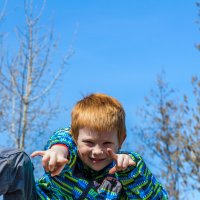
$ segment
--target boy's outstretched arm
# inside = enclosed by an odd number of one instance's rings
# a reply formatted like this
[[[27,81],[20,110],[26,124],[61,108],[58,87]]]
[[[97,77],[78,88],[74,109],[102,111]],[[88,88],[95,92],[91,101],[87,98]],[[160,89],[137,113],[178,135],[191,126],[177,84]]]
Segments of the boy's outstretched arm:
[[[65,129],[60,129],[53,133],[53,134],[48,141],[46,146],[45,147],[45,151],[38,151],[33,153],[32,156],[36,156],[38,155],[43,156],[43,164],[45,169],[50,172],[52,173],[46,173],[40,178],[36,180],[36,184],[38,199],[44,199],[48,200],[53,199],[62,199],[62,197],[60,193],[54,192],[52,190],[52,183],[53,177],[51,179],[49,175],[54,176],[55,176],[62,173],[67,173],[71,175],[72,173],[72,169],[74,165],[76,159],[77,149],[72,137],[70,133],[70,129],[68,128],[63,128]],[[57,146],[59,149],[58,153],[57,151]],[[56,170],[52,172],[53,169]],[[50,166],[48,165],[46,164],[50,164]]]
[[[36,151],[31,154],[31,157],[40,156],[42,156],[42,164],[46,172],[50,172],[52,177],[53,176],[59,175],[64,168],[66,164],[68,161],[67,156],[68,158],[68,148],[65,146],[64,145],[62,146],[58,144],[54,144],[50,149],[43,151]]]
[[[63,169],[68,171],[69,172],[70,172],[69,168],[70,169],[74,163],[75,157],[76,157],[77,149],[73,139],[70,133],[70,128],[63,128],[65,129],[60,129],[53,133],[53,134],[48,141],[46,146],[45,147],[45,151],[37,151],[35,152],[31,155],[32,157],[37,156],[43,156],[42,162],[45,170],[47,172],[51,172],[51,175],[54,176],[59,175],[62,171]]]
[[[111,173],[115,173],[118,179],[121,183],[128,198],[129,199],[142,199],[146,200],[151,199],[168,200],[168,196],[167,193],[163,187],[156,179],[147,167],[142,158],[139,154],[133,152],[124,154],[116,154],[111,150],[108,149],[108,152],[111,158],[115,161],[116,165],[108,172]],[[129,161],[130,158],[133,162]]]

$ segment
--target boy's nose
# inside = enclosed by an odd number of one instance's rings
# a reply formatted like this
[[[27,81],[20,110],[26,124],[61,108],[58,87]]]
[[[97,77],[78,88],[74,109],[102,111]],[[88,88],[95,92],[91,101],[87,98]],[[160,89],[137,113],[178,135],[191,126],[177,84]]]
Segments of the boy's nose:
[[[103,149],[99,146],[95,146],[93,150],[93,155],[99,155],[103,154]]]

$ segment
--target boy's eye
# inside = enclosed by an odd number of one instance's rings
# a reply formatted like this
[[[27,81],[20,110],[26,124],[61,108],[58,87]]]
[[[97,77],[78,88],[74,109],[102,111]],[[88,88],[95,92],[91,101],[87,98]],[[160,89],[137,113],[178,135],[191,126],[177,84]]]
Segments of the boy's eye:
[[[111,145],[113,143],[111,142],[104,142],[104,145]]]
[[[85,141],[83,142],[89,145],[93,145],[93,142],[91,141]]]

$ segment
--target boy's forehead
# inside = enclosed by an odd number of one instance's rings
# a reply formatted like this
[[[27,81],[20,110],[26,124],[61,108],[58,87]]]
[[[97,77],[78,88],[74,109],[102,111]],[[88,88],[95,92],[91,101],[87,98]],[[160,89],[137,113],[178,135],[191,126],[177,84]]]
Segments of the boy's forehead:
[[[116,136],[117,138],[117,133],[114,131],[102,131],[100,132],[86,128],[83,128],[79,130],[79,134],[81,137],[81,135],[85,137],[92,138],[103,139],[107,138],[114,137]]]

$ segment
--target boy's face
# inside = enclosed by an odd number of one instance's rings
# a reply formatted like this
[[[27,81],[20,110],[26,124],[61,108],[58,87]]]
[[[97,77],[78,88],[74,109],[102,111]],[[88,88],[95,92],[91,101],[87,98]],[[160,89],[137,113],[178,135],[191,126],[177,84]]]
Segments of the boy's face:
[[[94,131],[90,131],[90,130],[86,128],[83,128],[79,130],[79,134],[76,142],[79,154],[80,157],[84,164],[96,171],[99,171],[105,167],[112,162],[112,159],[108,156],[107,149],[108,148],[112,149],[114,151],[112,152],[117,152],[119,148],[119,143],[116,131],[110,132],[105,132],[99,133]]]

